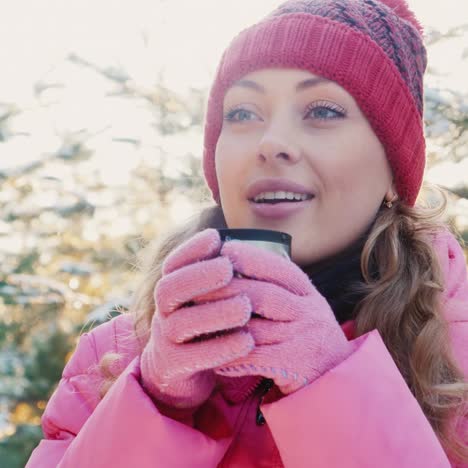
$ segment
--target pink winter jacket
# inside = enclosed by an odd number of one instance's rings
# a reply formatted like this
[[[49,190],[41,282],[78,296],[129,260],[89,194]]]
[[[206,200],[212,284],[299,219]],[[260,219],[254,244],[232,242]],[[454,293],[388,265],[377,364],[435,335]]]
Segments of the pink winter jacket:
[[[404,468],[427,468],[461,466],[449,461],[427,419],[410,391],[376,330],[354,339],[352,321],[342,326],[354,346],[353,354],[309,385],[290,395],[260,403],[260,389],[218,387],[190,421],[163,415],[141,385],[138,348],[129,315],[123,314],[82,335],[74,353],[64,369],[62,379],[49,401],[42,418],[44,437],[32,454],[26,468],[68,468],[107,467],[117,468],[202,467],[237,467]],[[449,232],[437,236],[435,243],[445,276],[444,313],[449,324],[452,348],[456,359],[464,373],[468,376],[468,285],[465,259],[461,247]],[[104,353],[111,350],[126,355],[125,370],[100,402],[97,390],[100,378],[94,367]],[[258,404],[266,420],[264,426],[255,423]]]

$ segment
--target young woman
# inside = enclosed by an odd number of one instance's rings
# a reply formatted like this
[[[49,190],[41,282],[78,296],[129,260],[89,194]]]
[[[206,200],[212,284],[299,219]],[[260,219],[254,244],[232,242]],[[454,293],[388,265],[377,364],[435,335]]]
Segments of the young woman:
[[[467,467],[468,281],[463,249],[439,216],[445,207],[431,208],[416,200],[421,187],[425,162],[423,123],[423,76],[427,61],[420,25],[403,0],[312,0],[286,2],[258,23],[238,34],[224,53],[209,96],[205,127],[204,172],[216,203],[158,245],[145,249],[146,273],[130,310],[82,336],[41,421],[45,437],[31,455],[28,467],[292,467]],[[221,242],[217,227],[260,228],[288,232],[292,237],[292,260],[242,242]]]

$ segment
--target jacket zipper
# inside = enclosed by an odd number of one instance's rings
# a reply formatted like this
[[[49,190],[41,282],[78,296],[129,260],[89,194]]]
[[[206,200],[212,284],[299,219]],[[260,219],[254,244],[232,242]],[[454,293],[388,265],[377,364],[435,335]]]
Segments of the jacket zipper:
[[[257,404],[257,410],[256,421],[257,425],[264,425],[266,421],[263,416],[260,410],[260,406],[263,401],[264,396],[268,393],[269,389],[273,386],[273,380],[264,378],[262,378],[253,388],[249,389],[248,396],[242,404],[239,415],[236,422],[233,437],[233,441],[229,447],[222,460],[218,466],[221,467],[225,466],[226,460],[228,460],[231,452],[232,452],[237,439],[238,434],[241,429],[245,419],[245,417],[249,412],[248,408],[258,396],[258,390],[261,389],[259,402]],[[245,415],[243,418],[241,415],[245,410]]]
[[[271,379],[264,378],[261,382],[259,386],[261,389],[262,387],[261,395],[259,401],[257,405],[256,418],[256,424],[259,426],[263,426],[266,422],[266,420],[260,409],[260,407],[263,402],[264,398],[273,385],[273,380]]]

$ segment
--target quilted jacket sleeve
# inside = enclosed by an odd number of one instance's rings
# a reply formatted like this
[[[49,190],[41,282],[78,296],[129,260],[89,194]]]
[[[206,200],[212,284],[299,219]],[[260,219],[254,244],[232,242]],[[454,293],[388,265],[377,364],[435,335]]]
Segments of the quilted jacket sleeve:
[[[102,332],[104,324],[87,334],[83,334],[72,357],[65,367],[61,381],[48,403],[42,418],[44,438],[34,450],[27,464],[27,468],[49,468],[53,467],[68,468],[105,467],[122,468],[132,466],[143,468],[168,467],[199,467],[216,466],[222,458],[232,437],[215,440],[187,425],[162,415],[140,384],[139,356],[134,357],[102,400],[98,398],[96,390],[96,378],[93,369],[98,360],[94,332]]]
[[[309,467],[313,461],[314,466],[332,468],[358,468],[369,467],[390,468],[447,468],[451,467],[468,468],[467,464],[461,465],[449,460],[424,414],[400,373],[377,330],[373,331],[352,341],[355,349],[352,355],[311,384],[297,392],[273,402],[262,404],[262,411],[267,421],[286,467]],[[450,233],[438,238],[436,247],[440,255],[445,278],[444,311],[449,325],[454,356],[464,373],[468,377],[468,289],[466,263],[461,247]]]

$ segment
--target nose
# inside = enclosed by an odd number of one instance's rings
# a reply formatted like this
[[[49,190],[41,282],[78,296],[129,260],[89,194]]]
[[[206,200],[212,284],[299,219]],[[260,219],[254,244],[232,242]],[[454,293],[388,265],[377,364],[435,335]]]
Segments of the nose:
[[[266,132],[263,136],[258,147],[258,158],[260,161],[267,162],[274,164],[278,161],[290,164],[296,164],[301,158],[300,150],[297,145],[294,144],[290,138],[288,138],[284,135],[273,134],[272,132]]]

